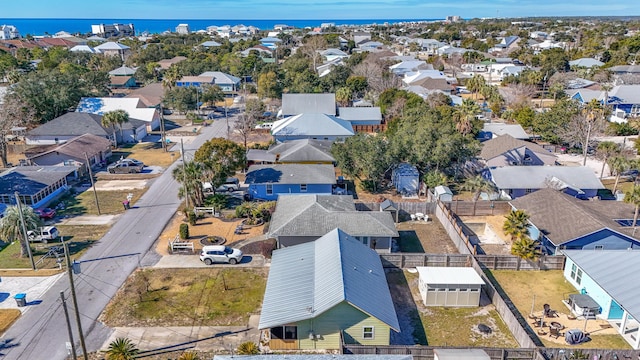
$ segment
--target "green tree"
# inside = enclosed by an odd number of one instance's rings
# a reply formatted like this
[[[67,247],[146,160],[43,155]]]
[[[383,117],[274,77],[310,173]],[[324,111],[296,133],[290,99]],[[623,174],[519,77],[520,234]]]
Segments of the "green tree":
[[[432,189],[440,185],[446,185],[449,181],[448,177],[442,171],[436,170],[430,170],[432,171],[427,171],[423,177],[423,182],[428,188]]]
[[[634,205],[635,207],[633,222],[633,234],[634,236],[636,231],[637,227],[638,214],[640,207],[640,187],[634,186],[632,189],[625,192],[624,202]]]
[[[204,103],[208,102],[213,103],[223,101],[225,97],[224,93],[220,87],[216,85],[211,86],[204,86],[201,90],[200,101]],[[196,91],[200,91],[197,88]]]
[[[376,136],[359,133],[355,136],[347,138],[344,143],[337,142],[332,145],[331,152],[338,165],[347,176],[360,180],[362,185],[366,190],[374,192],[378,190],[380,184],[384,177],[385,172],[389,169],[391,163],[387,153],[387,141],[381,136]]]
[[[281,91],[279,88],[279,84],[276,73],[274,71],[270,71],[265,73],[260,74],[258,78],[257,87],[258,96],[260,99],[269,98],[279,98],[281,95]]]
[[[608,160],[610,169],[615,175],[615,181],[614,186],[611,193],[615,194],[618,186],[620,177],[623,172],[630,169],[631,165],[628,159],[622,156],[616,156]]]
[[[603,162],[601,170],[600,179],[602,179],[604,174],[605,166],[610,158],[620,153],[620,146],[612,141],[604,141],[599,143],[596,150],[598,158]]]
[[[497,191],[495,185],[490,181],[484,178],[480,175],[476,175],[476,176],[466,179],[461,188],[466,191],[473,192],[473,201],[478,201],[481,193],[485,192],[489,193]]]
[[[477,96],[480,91],[486,84],[485,78],[481,75],[476,75],[466,81],[466,88],[474,94],[474,98],[477,99]]]
[[[511,254],[519,257],[526,260],[536,260],[541,255],[541,251],[539,249],[539,242],[531,239],[527,235],[514,241],[511,246]]]
[[[338,101],[339,106],[343,106],[344,107],[348,106],[351,101],[352,94],[352,90],[348,87],[341,87],[336,90],[335,95],[337,103]]]
[[[475,101],[471,99],[464,99],[461,105],[456,108],[454,115],[456,122],[456,129],[463,135],[470,134],[473,130],[473,125],[475,118],[475,116],[481,112],[481,109]]]
[[[204,143],[194,154],[194,161],[204,164],[204,180],[210,182],[214,190],[226,181],[226,178],[234,175],[236,170],[240,169],[244,166],[246,157],[245,149],[241,146],[232,141],[222,138],[214,138]]]
[[[129,114],[125,110],[120,109],[107,112],[102,116],[101,122],[104,127],[112,126],[115,128],[116,124],[120,130],[120,137],[121,141],[124,141],[123,136],[123,124],[129,122]]]
[[[131,360],[135,359],[137,354],[139,353],[139,349],[135,346],[131,340],[127,338],[117,338],[112,342],[110,343],[108,349],[106,353],[106,360]]]
[[[173,171],[172,174],[175,180],[179,182],[182,186],[178,189],[178,195],[181,199],[188,197],[188,198],[192,206],[201,206],[204,200],[203,187],[203,180],[205,169],[202,163],[196,161],[192,161],[176,166]]]
[[[8,206],[3,213],[4,216],[0,219],[0,237],[9,241],[19,241],[21,245],[21,257],[27,256],[27,246],[30,246],[24,240],[25,236],[22,230],[22,223],[20,217],[20,211],[18,210],[18,206]],[[22,205],[22,216],[24,220],[27,231],[41,227],[41,222],[39,217],[30,206]]]
[[[506,235],[510,236],[512,243],[519,239],[524,237],[529,236],[529,215],[525,211],[521,210],[511,210],[505,219],[502,230]]]

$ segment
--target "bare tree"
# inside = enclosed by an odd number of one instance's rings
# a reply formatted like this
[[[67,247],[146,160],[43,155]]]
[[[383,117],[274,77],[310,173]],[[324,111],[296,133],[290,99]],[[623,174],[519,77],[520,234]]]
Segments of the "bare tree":
[[[320,35],[311,36],[306,42],[300,49],[301,52],[312,60],[313,67],[313,71],[317,73],[317,65],[320,60],[321,62],[321,56],[319,52],[321,50],[326,49],[328,45],[326,39]]]
[[[23,106],[23,105],[12,93],[8,93],[0,105],[0,160],[5,168],[8,166],[8,137],[11,133],[11,129],[15,127],[27,125],[35,120],[35,114],[32,108]]]
[[[522,84],[511,84],[504,88],[500,89],[500,93],[505,100],[505,104],[509,107],[513,107],[520,104],[528,104],[533,95],[537,92],[535,85]]]
[[[381,63],[371,60],[367,58],[353,69],[353,76],[361,76],[366,78],[370,90],[377,94],[379,94],[390,88],[397,88],[400,84],[400,80],[387,70],[387,68]]]
[[[242,137],[245,150],[247,149],[248,138],[254,129],[257,122],[260,117],[264,112],[265,107],[261,100],[255,99],[248,99],[245,104],[245,109],[244,113],[239,116],[235,124],[235,131]]]

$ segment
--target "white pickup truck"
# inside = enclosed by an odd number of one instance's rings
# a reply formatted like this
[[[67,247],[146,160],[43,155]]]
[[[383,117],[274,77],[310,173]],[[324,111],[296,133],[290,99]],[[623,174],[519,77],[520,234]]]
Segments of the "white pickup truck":
[[[41,228],[37,230],[33,230],[27,231],[27,234],[29,241],[36,242],[41,242],[46,244],[47,242],[55,240],[59,237],[58,229],[54,226],[47,226]]]

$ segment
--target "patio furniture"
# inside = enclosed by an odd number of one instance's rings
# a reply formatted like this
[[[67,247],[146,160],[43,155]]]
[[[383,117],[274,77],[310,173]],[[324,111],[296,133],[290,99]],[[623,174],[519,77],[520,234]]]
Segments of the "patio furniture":
[[[418,221],[419,220],[424,220],[425,216],[423,213],[416,213],[415,215]]]
[[[552,327],[550,327],[549,330],[549,336],[551,337],[555,337],[556,339],[560,337],[560,336],[564,336],[564,333],[561,332],[560,329]]]
[[[556,310],[551,309],[549,304],[545,304],[543,305],[544,311],[544,317],[558,317],[558,314]]]
[[[540,335],[547,335],[547,332],[543,329],[539,329],[538,331],[537,329],[537,334]]]
[[[416,219],[416,215],[414,214],[410,214],[410,217],[412,221],[415,221]]]
[[[549,325],[552,329],[553,328],[560,330],[564,329],[564,325],[563,325],[560,323],[555,321],[551,321]]]

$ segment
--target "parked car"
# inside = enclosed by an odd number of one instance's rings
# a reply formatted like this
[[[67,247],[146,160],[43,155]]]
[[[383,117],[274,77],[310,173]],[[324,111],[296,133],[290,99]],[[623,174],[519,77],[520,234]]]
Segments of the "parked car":
[[[41,228],[37,230],[33,230],[27,231],[27,236],[30,241],[38,241],[46,244],[47,242],[55,240],[59,237],[59,232],[55,226],[47,226]]]
[[[215,191],[218,192],[234,192],[239,190],[239,181],[237,178],[231,177],[233,178],[227,178],[226,182],[218,187],[217,187]],[[206,192],[211,192],[212,190],[212,184],[208,182],[204,182],[206,183],[203,183],[203,190]]]
[[[120,173],[139,173],[143,170],[143,165],[137,165],[134,163],[126,161],[120,161],[111,165],[107,168],[108,172],[112,174]]]
[[[241,250],[222,245],[211,245],[207,246],[204,246],[201,252],[200,256],[200,260],[204,262],[206,265],[210,265],[214,263],[228,263],[233,265],[239,263],[243,259],[243,254]]]
[[[56,210],[49,208],[42,208],[38,209],[35,209],[34,212],[42,219],[46,219],[48,220],[54,218],[56,214]]]
[[[124,158],[126,159],[122,159],[118,162],[123,163],[127,163],[132,164],[135,166],[140,166],[144,168],[144,166],[145,166],[143,162],[135,159],[129,158]]]
[[[262,123],[255,126],[255,129],[271,129],[273,126],[273,122],[264,122],[266,123]]]

